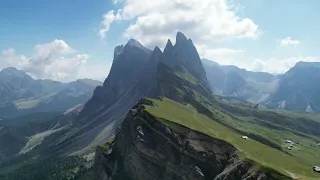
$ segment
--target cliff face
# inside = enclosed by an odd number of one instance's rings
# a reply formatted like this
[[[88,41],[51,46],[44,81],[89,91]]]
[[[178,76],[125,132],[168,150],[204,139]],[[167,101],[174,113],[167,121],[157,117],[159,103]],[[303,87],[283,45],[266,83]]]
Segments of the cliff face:
[[[158,180],[188,180],[209,180],[254,179],[269,179],[265,174],[254,167],[251,163],[242,161],[239,152],[231,145],[226,142],[212,138],[208,136],[176,124],[166,125],[144,110],[143,104],[153,104],[151,102],[144,100],[138,103],[129,113],[116,137],[114,143],[107,146],[97,148],[95,165],[96,175],[97,180]]]

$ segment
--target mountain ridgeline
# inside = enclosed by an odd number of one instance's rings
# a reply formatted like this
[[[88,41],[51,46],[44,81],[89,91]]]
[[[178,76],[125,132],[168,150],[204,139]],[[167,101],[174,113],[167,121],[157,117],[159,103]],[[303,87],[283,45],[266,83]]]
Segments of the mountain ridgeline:
[[[91,98],[94,88],[102,83],[101,82],[88,79],[82,79],[68,83],[63,83],[51,80],[36,80],[34,79],[23,71],[12,68],[6,68],[0,71],[0,118],[16,116],[37,112],[57,112],[66,110],[86,101]]]
[[[224,180],[258,179],[263,180],[286,180],[305,177],[315,179],[319,177],[309,166],[320,161],[316,144],[320,141],[320,124],[319,117],[311,114],[305,115],[292,112],[275,112],[271,110],[259,110],[258,105],[253,106],[249,103],[234,104],[218,98],[212,92],[219,92],[223,96],[227,95],[276,103],[283,100],[281,93],[277,95],[285,76],[279,78],[267,73],[255,73],[232,66],[222,66],[211,61],[201,60],[193,42],[182,33],[178,31],[175,45],[169,39],[163,51],[156,47],[151,51],[132,38],[127,44],[118,46],[114,50],[114,58],[110,73],[102,85],[96,87],[91,98],[82,106],[77,106],[61,114],[34,115],[0,121],[0,142],[10,143],[10,147],[0,148],[0,178],[7,180],[69,179],[92,180],[177,180],[188,179],[205,180],[209,179]],[[297,150],[289,151],[284,143],[287,138],[297,142]],[[33,125],[26,129],[23,124],[17,125],[22,118],[26,124]],[[35,167],[40,171],[34,172]],[[247,135],[246,141],[242,137]],[[267,87],[264,92],[260,90]],[[52,158],[56,160],[48,162]]]
[[[298,110],[303,111],[320,113],[320,94],[319,96],[320,88],[319,82],[320,80],[320,63],[298,62],[294,67],[284,74],[280,76],[279,84],[277,89],[271,96],[267,104],[270,107],[283,109],[290,110]]]
[[[196,49],[191,40],[186,38],[183,34],[179,32],[176,38],[176,43],[174,46],[169,39],[163,53],[157,46],[153,51],[146,48],[136,41],[132,39],[125,45],[117,46],[114,52],[114,58],[111,70],[103,85],[96,88],[91,99],[86,103],[74,125],[78,129],[67,139],[69,147],[82,149],[86,147],[87,150],[114,137],[114,133],[128,112],[141,98],[152,97],[165,96],[180,102],[184,101],[184,94],[182,90],[188,88],[188,91],[198,91],[207,96],[211,96],[211,93],[201,61]],[[93,140],[97,136],[102,137],[98,140]],[[72,140],[76,137],[77,140]]]
[[[277,76],[263,72],[254,72],[239,68],[235,66],[227,65],[222,65],[206,59],[202,59],[203,64],[206,71],[208,80],[211,88],[214,94],[225,96],[235,97],[255,103],[260,103],[270,108],[299,111],[304,111],[316,113],[320,113],[319,104],[319,85],[316,84],[319,82],[320,67],[320,63],[314,62],[299,62],[285,73]]]

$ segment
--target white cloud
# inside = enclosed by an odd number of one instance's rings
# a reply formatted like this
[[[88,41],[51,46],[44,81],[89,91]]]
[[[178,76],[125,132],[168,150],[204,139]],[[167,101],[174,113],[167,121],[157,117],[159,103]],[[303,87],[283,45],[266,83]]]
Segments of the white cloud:
[[[18,55],[15,50],[16,49],[10,48],[9,49],[2,51],[0,55],[0,69],[7,67],[15,67],[19,69],[21,69],[26,66],[27,63],[28,65],[28,58],[26,56],[22,55]]]
[[[261,72],[267,72],[277,74],[282,74],[284,73],[294,66],[297,62],[301,61],[308,62],[320,62],[318,58],[310,56],[302,57],[304,56],[301,56],[297,57],[292,57],[284,59],[271,58],[266,60],[256,59],[253,62],[251,68],[248,68],[251,70]]]
[[[238,61],[237,62],[239,55],[244,55],[245,50],[241,49],[220,48],[211,48],[208,46],[201,44],[200,45],[196,45],[198,51],[202,59],[203,58],[208,59],[216,62],[222,65],[228,65],[232,64],[235,65]]]
[[[112,64],[111,63],[106,61],[107,62],[98,62],[87,64],[89,63],[87,63],[79,68],[78,73],[78,78],[88,78],[102,81],[103,82],[106,78],[109,73]]]
[[[101,38],[105,38],[106,33],[109,31],[111,23],[112,23],[116,20],[121,18],[120,17],[116,18],[118,17],[114,15],[114,10],[112,10],[110,11],[102,17],[104,18],[103,22],[101,22],[101,26],[99,30],[99,35]],[[114,1],[114,3],[119,3],[115,1]]]
[[[281,40],[280,39],[280,44],[283,46],[290,46],[291,45],[296,46],[300,44],[300,41],[298,40],[294,40],[290,37],[286,37],[288,38],[285,38]]]
[[[51,42],[46,44],[39,44],[34,47],[33,55],[29,58],[26,56],[17,54],[15,50],[11,48],[2,52],[0,56],[0,69],[8,67],[15,67],[19,69],[23,70],[35,78],[44,79],[51,79],[61,81],[69,81],[74,80],[78,78],[91,78],[101,80],[105,79],[109,71],[109,67],[108,63],[103,64],[101,63],[93,65],[92,63],[87,63],[90,55],[84,54],[76,54],[74,50],[63,40],[55,40]]]
[[[128,38],[134,38],[140,41],[147,46],[150,47],[157,45],[163,46],[167,39],[173,37],[175,32],[181,31],[192,37],[195,42],[211,41],[220,38],[232,37],[235,38],[252,38],[254,39],[258,37],[258,26],[250,18],[241,18],[236,15],[235,10],[230,3],[225,0],[159,0],[155,1],[145,0],[125,0],[116,2],[124,7],[116,11],[112,10],[105,14],[99,33],[99,35],[103,38],[114,22],[127,20],[133,23],[125,29],[124,36]]]
[[[203,58],[214,59],[220,58],[223,57],[235,55],[240,53],[244,53],[245,51],[241,49],[237,49],[223,48],[211,48],[205,45],[196,45],[198,51],[201,55]]]

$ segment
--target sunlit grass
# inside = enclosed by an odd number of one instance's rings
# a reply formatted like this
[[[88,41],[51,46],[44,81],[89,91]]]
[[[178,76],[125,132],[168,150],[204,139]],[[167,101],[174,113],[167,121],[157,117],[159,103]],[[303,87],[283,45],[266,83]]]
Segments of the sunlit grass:
[[[191,129],[204,133],[212,137],[226,141],[230,143],[243,153],[246,159],[256,162],[258,166],[268,167],[285,175],[290,177],[290,173],[301,179],[315,179],[320,178],[318,174],[314,173],[311,165],[320,161],[319,157],[312,156],[315,150],[311,150],[306,147],[306,143],[313,142],[294,135],[290,136],[286,132],[282,138],[280,131],[269,130],[263,127],[249,123],[253,119],[243,119],[244,121],[248,121],[248,123],[243,123],[241,128],[244,129],[247,125],[247,128],[257,128],[248,130],[250,131],[257,131],[257,134],[267,135],[272,137],[272,141],[283,145],[281,140],[290,137],[294,139],[297,139],[303,143],[297,146],[298,148],[292,151],[292,156],[283,152],[251,139],[247,140],[243,140],[239,134],[204,115],[200,114],[190,105],[186,106],[183,105],[165,98],[161,101],[152,99],[156,106],[147,106],[146,110],[157,117],[169,126],[170,122],[180,124]],[[230,117],[224,115],[225,119]]]

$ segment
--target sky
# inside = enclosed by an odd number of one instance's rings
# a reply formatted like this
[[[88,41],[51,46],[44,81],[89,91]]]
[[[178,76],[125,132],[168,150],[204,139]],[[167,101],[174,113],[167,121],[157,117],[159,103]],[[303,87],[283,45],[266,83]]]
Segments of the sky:
[[[267,72],[277,74],[284,73],[300,61],[320,62],[320,52],[318,48],[320,40],[320,25],[318,21],[320,17],[317,7],[320,7],[320,1],[316,0],[188,0],[159,0],[155,1],[145,0],[42,0],[0,0],[0,70],[7,67],[14,67],[25,71],[35,78],[46,79],[52,79],[66,82],[81,78],[89,78],[103,81],[107,77],[112,64],[114,47],[120,44],[124,44],[131,38],[138,40],[145,46],[152,49],[156,46],[163,48],[169,37],[174,43],[176,31],[181,31],[191,38],[197,48],[201,58],[206,58],[217,62],[223,65],[235,65],[248,70]]]

